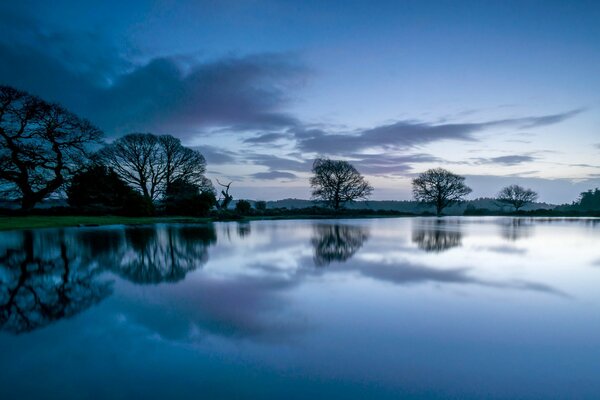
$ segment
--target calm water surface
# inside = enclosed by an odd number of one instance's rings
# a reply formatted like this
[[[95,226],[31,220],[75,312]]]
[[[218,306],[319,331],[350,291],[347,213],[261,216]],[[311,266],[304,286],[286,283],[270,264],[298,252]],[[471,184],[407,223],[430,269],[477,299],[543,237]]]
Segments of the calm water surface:
[[[205,398],[209,399],[318,398],[363,399],[369,398],[490,399],[600,398],[600,219],[427,218],[413,219],[270,221],[192,225],[50,229],[30,231],[0,232],[0,398]]]

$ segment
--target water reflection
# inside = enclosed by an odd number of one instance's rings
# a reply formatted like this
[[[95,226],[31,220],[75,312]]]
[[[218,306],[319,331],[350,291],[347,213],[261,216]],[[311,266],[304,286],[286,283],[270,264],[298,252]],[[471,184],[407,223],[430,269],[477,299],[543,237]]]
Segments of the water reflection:
[[[213,228],[207,227],[194,227],[173,225],[159,229],[150,226],[129,229],[125,230],[126,249],[125,253],[112,253],[115,261],[109,264],[112,271],[122,277],[132,282],[142,284],[155,284],[165,282],[176,282],[184,279],[187,273],[204,265],[208,259],[207,247],[216,242],[216,236]]]
[[[531,236],[533,232],[532,221],[522,218],[506,218],[508,219],[503,219],[500,225],[500,230],[501,236],[505,239],[509,241],[516,241],[521,239],[526,238]]]
[[[216,242],[216,234],[211,226],[168,225],[94,230],[24,231],[12,232],[4,235],[12,240],[1,249],[0,266],[0,329],[15,333],[27,332],[47,325],[62,318],[69,317],[83,311],[111,294],[111,282],[99,279],[100,273],[110,271],[123,278],[137,284],[155,284],[163,282],[176,282],[184,279],[187,273],[204,265],[208,259],[208,247]]]
[[[316,224],[313,228],[313,236],[311,241],[314,251],[314,262],[316,266],[325,266],[333,262],[344,262],[351,258],[364,244],[369,237],[369,232],[367,227],[355,225],[337,224]]]
[[[462,244],[462,233],[460,225],[457,221],[441,219],[433,219],[431,220],[414,220],[412,232],[412,241],[421,249],[427,252],[434,252],[439,253],[455,247],[460,247]]]
[[[6,248],[0,259],[0,329],[14,333],[28,332],[47,325],[60,319],[70,317],[83,311],[107,297],[111,292],[111,282],[98,279],[99,269],[81,262],[81,258],[73,256],[77,249],[69,249],[70,244],[62,234],[52,237],[37,235],[30,231],[14,233],[21,237],[16,240],[17,246]]]

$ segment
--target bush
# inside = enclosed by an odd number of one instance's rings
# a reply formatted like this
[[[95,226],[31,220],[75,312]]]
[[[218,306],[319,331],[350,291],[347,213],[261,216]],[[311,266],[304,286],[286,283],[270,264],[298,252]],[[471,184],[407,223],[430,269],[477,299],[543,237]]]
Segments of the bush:
[[[266,201],[257,201],[255,204],[255,209],[259,211],[264,211],[267,209],[267,205]]]
[[[241,215],[248,215],[250,212],[252,207],[251,206],[250,202],[246,200],[240,200],[236,203],[235,210],[235,211]]]
[[[164,203],[165,209],[165,213],[171,215],[185,215],[201,217],[207,216],[212,208],[216,203],[216,198],[213,192],[206,191],[200,192],[199,186],[185,181],[177,180],[171,184],[167,191]]]
[[[153,203],[148,200],[129,186],[112,170],[104,166],[92,166],[74,176],[67,190],[68,201],[69,205],[83,211],[87,214],[108,214],[112,213],[135,216],[145,216],[152,215],[154,211]]]

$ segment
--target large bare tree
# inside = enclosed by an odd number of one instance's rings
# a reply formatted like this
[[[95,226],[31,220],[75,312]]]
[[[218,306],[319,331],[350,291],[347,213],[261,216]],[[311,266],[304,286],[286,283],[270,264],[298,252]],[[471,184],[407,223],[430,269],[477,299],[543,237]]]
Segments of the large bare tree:
[[[440,216],[444,208],[452,204],[461,200],[472,191],[464,182],[465,178],[441,168],[436,168],[425,171],[412,181],[412,185],[414,198],[418,201],[435,206],[437,215]]]
[[[165,194],[170,184],[177,180],[183,181],[197,185],[203,190],[212,190],[212,185],[208,179],[203,176],[206,169],[206,161],[200,152],[184,147],[178,139],[168,135],[157,136],[149,133],[132,133],[116,140],[97,153],[100,162],[111,168],[124,180],[140,191],[148,200],[155,200]]]
[[[312,198],[321,201],[325,203],[336,210],[340,209],[347,202],[368,198],[374,189],[355,168],[349,162],[341,160],[332,160],[323,158],[319,158],[314,161],[312,171],[314,175],[310,179],[310,183],[313,189]]]
[[[508,204],[514,207],[516,211],[520,211],[518,210],[527,204],[534,202],[537,199],[538,195],[536,192],[530,189],[527,189],[518,185],[509,185],[501,190],[497,196],[497,201],[501,203]]]
[[[80,118],[59,105],[47,102],[26,92],[7,86],[0,86],[0,187],[4,195],[20,198],[22,209],[29,210],[63,186],[69,178],[86,160],[90,145],[99,143],[102,138],[102,132],[85,119]]]

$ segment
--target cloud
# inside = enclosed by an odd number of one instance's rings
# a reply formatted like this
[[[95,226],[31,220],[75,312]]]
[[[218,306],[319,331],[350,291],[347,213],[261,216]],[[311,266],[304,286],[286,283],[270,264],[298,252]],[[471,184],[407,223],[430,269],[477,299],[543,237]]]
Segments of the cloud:
[[[287,172],[275,171],[271,171],[267,172],[261,172],[252,174],[251,176],[256,179],[266,180],[275,179],[296,179],[297,177],[295,174]]]
[[[312,164],[312,160],[300,160],[287,158],[266,154],[260,154],[251,153],[243,155],[247,161],[261,166],[265,166],[273,170],[283,170],[299,172],[306,172],[310,171]]]
[[[201,146],[195,146],[194,148],[199,151],[200,151],[207,161],[208,164],[225,164],[232,163],[236,162],[236,157],[237,153],[227,150],[212,146],[205,145]]]
[[[382,152],[377,154],[360,154],[348,155],[352,160],[352,164],[362,173],[374,175],[392,175],[403,174],[409,172],[413,169],[411,164],[419,163],[438,162],[443,161],[439,158],[428,154],[417,153],[419,154],[395,155],[389,155]]]
[[[112,136],[135,131],[152,131],[156,133],[172,133],[184,139],[209,127],[229,128],[236,131],[247,130],[272,130],[299,125],[299,120],[282,110],[292,99],[290,95],[295,87],[303,84],[311,72],[292,54],[256,54],[241,56],[231,56],[209,60],[201,60],[196,57],[154,57],[139,65],[125,59],[102,33],[94,30],[73,32],[61,27],[50,26],[43,21],[37,21],[22,12],[10,18],[4,16],[0,25],[0,83],[12,85],[61,104],[90,120]]]
[[[498,164],[508,166],[512,166],[537,160],[537,158],[533,156],[529,155],[509,155],[507,156],[503,156],[488,158],[477,158],[476,162],[480,164]]]
[[[479,139],[473,134],[493,128],[504,127],[520,129],[544,126],[561,122],[578,114],[584,110],[578,109],[562,113],[549,115],[497,120],[475,123],[448,123],[438,124],[416,121],[401,121],[356,132],[329,134],[321,130],[299,131],[295,135],[298,142],[298,146],[302,151],[331,154],[341,154],[377,148],[382,149],[405,149],[444,140],[475,141]]]
[[[155,59],[125,75],[118,78],[112,86],[98,93],[94,104],[103,112],[97,117],[104,126],[109,126],[116,132],[153,129],[164,133],[175,128],[180,136],[196,134],[200,128],[211,126],[232,126],[234,130],[271,129],[290,126],[297,123],[295,118],[280,110],[289,100],[286,88],[293,85],[304,76],[306,70],[289,55],[273,54],[263,54],[241,57],[234,57],[195,64],[187,69],[172,57]]]
[[[289,138],[289,134],[279,133],[269,133],[265,134],[261,134],[261,135],[245,139],[243,142],[253,144],[265,144],[274,142],[280,140]]]

